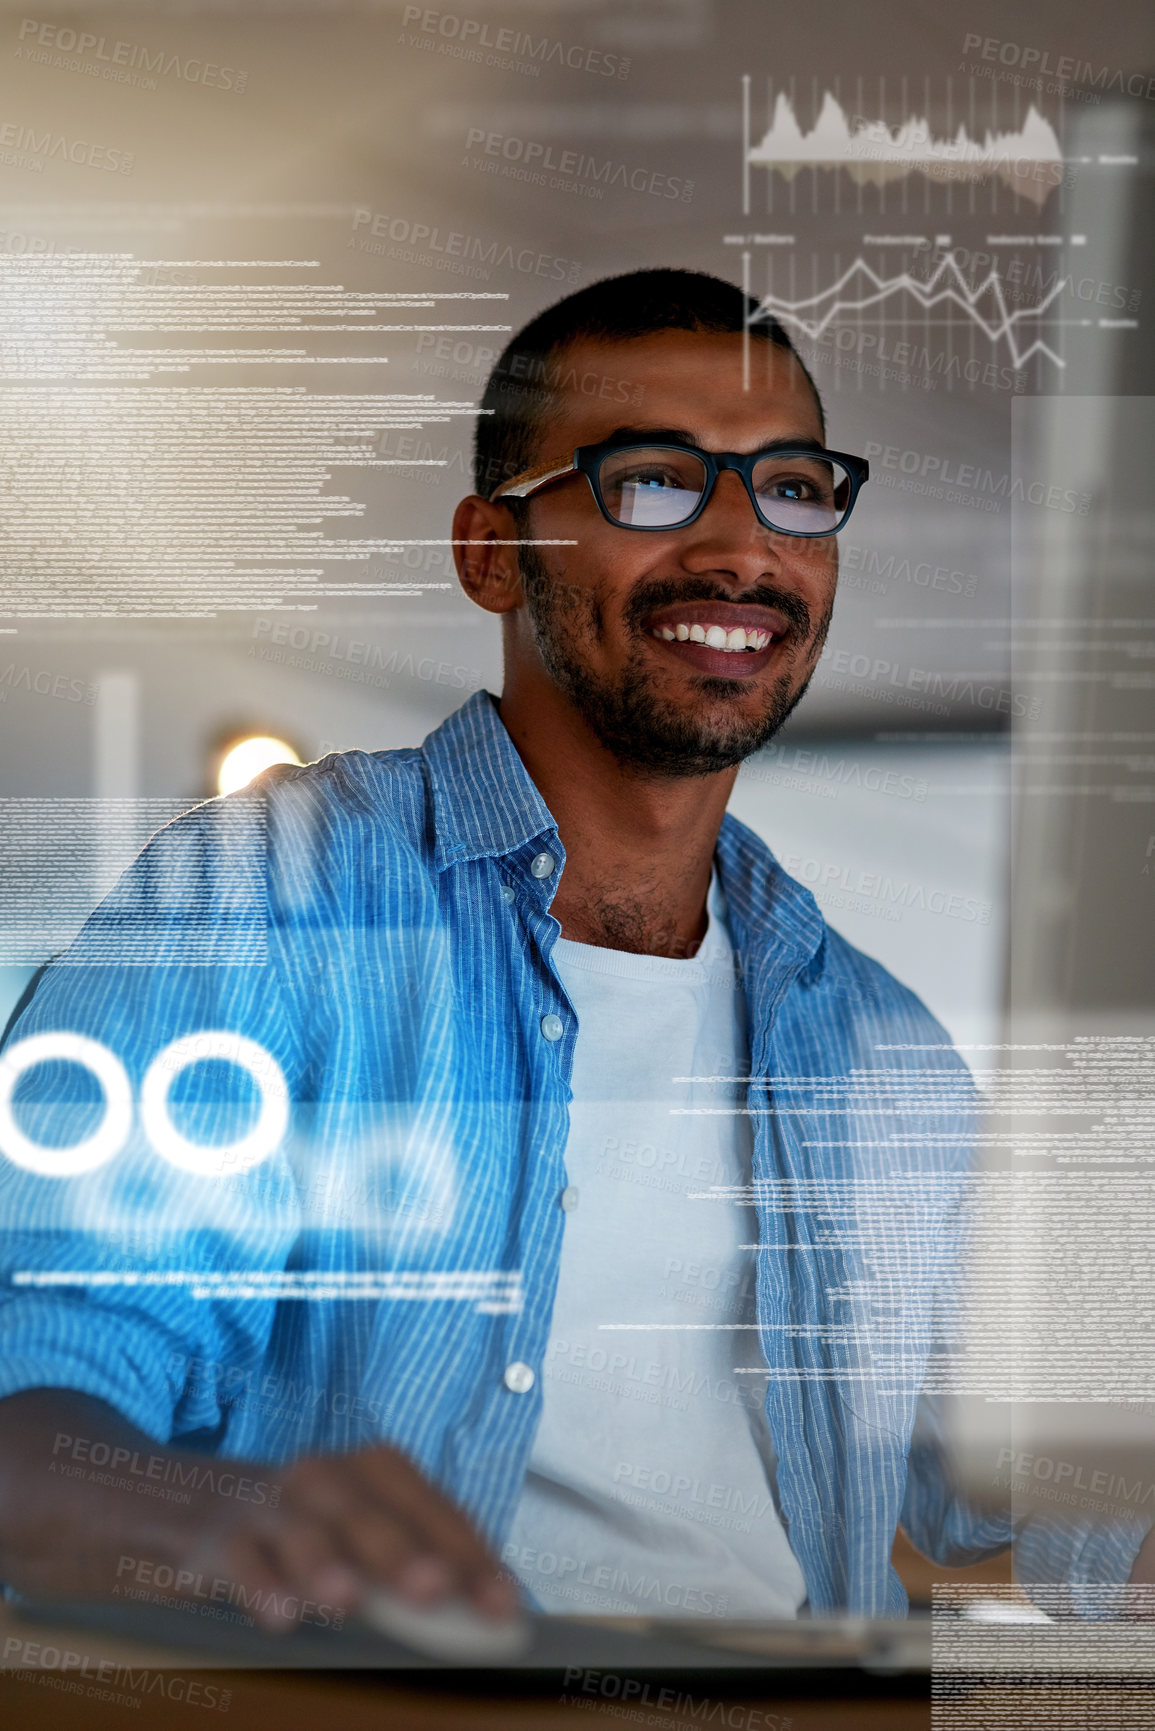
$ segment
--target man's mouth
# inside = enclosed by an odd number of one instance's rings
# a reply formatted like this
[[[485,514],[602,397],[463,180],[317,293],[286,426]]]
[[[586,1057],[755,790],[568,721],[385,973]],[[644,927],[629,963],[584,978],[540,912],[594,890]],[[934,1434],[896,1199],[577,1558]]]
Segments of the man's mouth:
[[[746,678],[762,669],[770,660],[774,646],[791,628],[785,616],[770,608],[754,606],[745,607],[731,603],[698,602],[666,605],[644,621],[643,630],[662,644],[669,645],[673,653],[706,674]]]
[[[749,652],[764,649],[773,639],[773,633],[756,627],[744,628],[739,626],[728,629],[719,623],[713,623],[705,627],[698,621],[688,623],[680,621],[674,626],[665,625],[653,629],[651,634],[665,641],[696,642],[726,653]]]

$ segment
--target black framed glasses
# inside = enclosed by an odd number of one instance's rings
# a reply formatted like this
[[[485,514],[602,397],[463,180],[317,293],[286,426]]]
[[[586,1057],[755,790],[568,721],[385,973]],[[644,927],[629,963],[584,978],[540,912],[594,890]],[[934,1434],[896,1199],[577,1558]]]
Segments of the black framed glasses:
[[[652,443],[619,440],[578,447],[569,462],[540,465],[501,484],[491,498],[526,498],[573,473],[585,474],[601,514],[612,525],[654,533],[690,525],[704,511],[722,469],[739,472],[760,523],[777,533],[808,538],[827,536],[841,529],[849,517],[860,489],[870,476],[866,459],[809,445],[773,445],[752,453],[710,452],[686,443],[659,440]]]

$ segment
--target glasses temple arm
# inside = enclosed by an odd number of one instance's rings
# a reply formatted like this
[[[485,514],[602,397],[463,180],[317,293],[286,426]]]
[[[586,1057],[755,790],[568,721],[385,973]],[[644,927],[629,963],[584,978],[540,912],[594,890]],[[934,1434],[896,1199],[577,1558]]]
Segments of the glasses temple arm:
[[[552,463],[527,470],[500,485],[490,497],[494,502],[504,497],[525,498],[548,482],[572,472],[577,466],[572,458],[562,464]]]

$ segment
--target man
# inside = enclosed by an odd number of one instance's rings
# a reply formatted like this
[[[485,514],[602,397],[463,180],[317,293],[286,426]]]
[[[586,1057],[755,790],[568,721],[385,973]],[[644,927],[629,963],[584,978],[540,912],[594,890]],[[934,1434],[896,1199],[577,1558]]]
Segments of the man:
[[[422,1604],[461,1593],[498,1618],[521,1590],[546,1609],[695,1615],[900,1614],[906,1601],[889,1559],[897,1523],[941,1561],[971,1561],[1006,1545],[1008,1524],[975,1516],[951,1493],[923,1380],[941,1328],[965,1158],[969,1083],[943,1032],[912,994],[826,927],[811,897],[725,809],[739,764],[782,726],[814,674],[835,599],[837,542],[867,465],[828,450],[816,390],[780,327],[748,321],[740,292],[694,272],[645,271],[580,290],[518,334],[494,370],[478,430],[478,487],[453,520],[462,586],[502,623],[506,675],[500,703],[480,692],[416,750],[344,754],[262,777],[254,793],[204,805],[158,835],[39,987],[12,1034],[24,1124],[19,1183],[9,1183],[0,1365],[0,1576],[24,1591],[107,1592],[141,1574],[189,1597],[205,1576],[237,1583],[271,1625],[305,1603],[354,1610],[377,1583]],[[1147,1526],[1031,1520],[1019,1532],[1021,1574],[1079,1585],[1125,1579]],[[90,1046],[30,1044],[59,1034],[100,1042],[128,1079]]]

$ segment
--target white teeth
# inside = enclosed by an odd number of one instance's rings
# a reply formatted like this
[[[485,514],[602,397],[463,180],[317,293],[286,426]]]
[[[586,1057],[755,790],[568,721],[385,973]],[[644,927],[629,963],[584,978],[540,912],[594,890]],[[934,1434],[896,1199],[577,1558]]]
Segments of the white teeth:
[[[673,627],[665,625],[653,629],[653,635],[664,641],[693,641],[727,653],[759,652],[773,641],[773,633],[760,628],[733,627],[728,630],[719,624],[705,627],[697,623],[690,625],[679,623]]]

